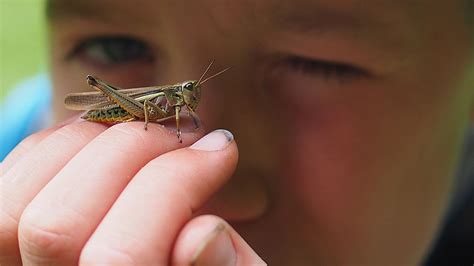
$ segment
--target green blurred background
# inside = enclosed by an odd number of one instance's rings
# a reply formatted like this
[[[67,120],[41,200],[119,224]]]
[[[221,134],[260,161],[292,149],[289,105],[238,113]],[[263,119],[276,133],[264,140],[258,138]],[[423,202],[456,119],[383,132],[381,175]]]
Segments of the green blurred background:
[[[45,0],[0,0],[0,101],[4,98],[7,93],[15,84],[28,77],[47,70],[47,33],[44,12]]]

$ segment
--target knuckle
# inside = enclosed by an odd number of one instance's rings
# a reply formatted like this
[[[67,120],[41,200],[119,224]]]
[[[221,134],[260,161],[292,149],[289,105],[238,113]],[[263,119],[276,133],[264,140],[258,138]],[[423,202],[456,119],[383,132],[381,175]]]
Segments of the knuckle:
[[[27,152],[31,150],[39,143],[44,139],[44,134],[39,133],[35,133],[22,140],[21,142],[17,144],[15,148],[10,152],[2,163],[1,167],[0,176],[4,176],[6,174],[13,164],[15,162],[22,158]]]
[[[148,148],[150,144],[150,140],[152,136],[148,132],[144,130],[142,124],[138,123],[130,122],[132,123],[120,123],[113,126],[109,128],[100,141],[104,142],[110,146],[114,147],[117,151],[121,151],[125,153],[130,153],[131,146],[136,152],[140,153],[144,151]],[[117,142],[117,138],[119,138],[121,142]]]
[[[17,232],[18,220],[4,209],[2,208],[0,211],[0,256],[7,256],[14,252],[18,249],[17,236]]]
[[[161,138],[165,138],[169,135],[168,130],[161,126],[154,123],[148,123],[148,129],[144,130],[144,121],[132,121],[134,122],[123,123],[119,123],[112,126],[109,130],[117,132],[122,135],[129,135],[136,139],[138,139],[143,142],[148,143],[152,138],[156,139],[157,134]]]
[[[78,129],[78,124],[69,124],[57,130],[54,134],[56,134],[60,137],[63,137],[70,138],[72,134],[72,136],[81,136],[81,131],[79,127]]]
[[[131,122],[129,123],[119,123],[109,128],[109,132],[110,131],[114,132],[114,134],[118,134],[126,136],[135,139],[143,140],[142,139],[145,133],[143,127],[140,122],[136,123]]]
[[[96,131],[94,130],[85,130],[85,123],[72,123],[74,124],[69,124],[57,130],[54,134],[58,134],[53,138],[57,139],[59,138],[67,140],[73,143],[87,142],[88,141],[94,136],[95,136],[95,132],[91,135],[90,133]],[[98,129],[103,130],[99,125]],[[91,126],[88,123],[87,126]]]
[[[100,246],[86,245],[86,247],[82,250],[79,261],[79,265],[101,264],[114,265],[135,265],[140,264],[131,253],[130,250],[125,250],[117,249],[110,247]]]
[[[48,221],[48,219],[43,219],[42,214],[35,211],[33,211],[26,209],[20,219],[18,230],[18,239],[21,252],[27,256],[45,258],[51,258],[58,257],[67,250],[71,250],[72,246],[73,240],[66,232],[68,232],[65,227],[57,225],[61,223]]]
[[[35,133],[22,140],[17,146],[17,149],[22,150],[28,150],[35,146],[38,142],[40,142],[43,138],[39,133]]]

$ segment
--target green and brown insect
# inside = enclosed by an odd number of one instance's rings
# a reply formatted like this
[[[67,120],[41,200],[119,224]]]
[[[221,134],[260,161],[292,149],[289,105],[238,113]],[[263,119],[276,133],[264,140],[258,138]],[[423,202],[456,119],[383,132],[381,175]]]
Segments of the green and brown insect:
[[[87,111],[81,118],[89,121],[113,123],[134,121],[135,120],[144,120],[144,127],[146,131],[149,121],[161,122],[172,117],[176,119],[177,137],[182,143],[180,125],[180,114],[183,107],[186,107],[188,114],[193,120],[197,128],[199,124],[199,118],[195,112],[200,100],[201,94],[201,85],[228,70],[227,68],[209,77],[204,78],[214,62],[211,62],[199,79],[181,82],[171,85],[156,86],[125,89],[121,89],[106,83],[93,76],[88,75],[86,79],[88,84],[98,92],[85,92],[68,94],[65,99],[65,107],[72,110],[83,110]]]

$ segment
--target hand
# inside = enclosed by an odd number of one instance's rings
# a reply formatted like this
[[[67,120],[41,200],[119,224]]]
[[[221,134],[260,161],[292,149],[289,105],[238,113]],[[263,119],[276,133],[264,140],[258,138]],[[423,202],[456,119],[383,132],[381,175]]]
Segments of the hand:
[[[183,144],[179,144],[174,133],[158,125],[150,125],[148,132],[144,130],[142,122],[118,124],[110,127],[97,123],[75,121],[34,134],[18,145],[2,163],[0,225],[0,264],[89,264],[168,264],[237,265],[260,264],[264,263],[236,232],[223,220],[214,216],[192,216],[231,176],[237,163],[237,147],[230,132],[222,130],[214,131],[190,146],[203,135],[202,130],[183,134]]]

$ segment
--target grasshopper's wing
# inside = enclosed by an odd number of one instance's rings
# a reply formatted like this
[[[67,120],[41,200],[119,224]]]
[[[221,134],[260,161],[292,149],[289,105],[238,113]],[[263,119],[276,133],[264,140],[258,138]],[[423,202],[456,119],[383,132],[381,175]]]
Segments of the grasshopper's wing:
[[[118,106],[114,101],[110,100],[108,96],[101,92],[96,91],[94,92],[88,92],[72,93],[67,95],[65,99],[65,105],[68,109],[75,110],[94,110],[113,107]],[[152,93],[156,93],[161,91],[168,86],[154,86],[150,87],[145,87],[125,89],[120,89],[116,88],[121,92],[133,98],[138,98]],[[114,87],[109,85],[110,87]]]

